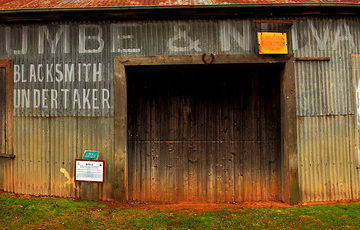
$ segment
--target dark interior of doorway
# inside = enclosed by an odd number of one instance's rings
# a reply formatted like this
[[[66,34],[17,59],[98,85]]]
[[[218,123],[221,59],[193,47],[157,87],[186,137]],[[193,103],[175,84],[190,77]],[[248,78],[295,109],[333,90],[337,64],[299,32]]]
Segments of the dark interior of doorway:
[[[128,188],[129,200],[160,202],[196,201],[207,202],[235,202],[269,200],[281,200],[281,143],[280,100],[280,77],[282,65],[223,65],[186,65],[126,67],[128,100]]]

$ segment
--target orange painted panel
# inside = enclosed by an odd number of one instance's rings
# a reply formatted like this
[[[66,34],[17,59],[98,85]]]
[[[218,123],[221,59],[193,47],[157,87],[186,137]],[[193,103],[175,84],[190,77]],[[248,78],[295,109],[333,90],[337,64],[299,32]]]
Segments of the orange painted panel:
[[[258,34],[259,54],[288,54],[287,37],[286,33],[266,32],[258,32]]]

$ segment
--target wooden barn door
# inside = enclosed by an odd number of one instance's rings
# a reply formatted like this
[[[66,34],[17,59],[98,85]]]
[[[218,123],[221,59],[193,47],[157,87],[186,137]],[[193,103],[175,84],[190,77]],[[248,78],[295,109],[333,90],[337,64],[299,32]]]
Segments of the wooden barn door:
[[[281,200],[281,135],[280,112],[280,66],[254,65],[191,65],[189,66],[147,66],[127,68],[128,112],[128,182],[129,200],[160,202],[194,201],[217,202],[232,202],[270,200]]]

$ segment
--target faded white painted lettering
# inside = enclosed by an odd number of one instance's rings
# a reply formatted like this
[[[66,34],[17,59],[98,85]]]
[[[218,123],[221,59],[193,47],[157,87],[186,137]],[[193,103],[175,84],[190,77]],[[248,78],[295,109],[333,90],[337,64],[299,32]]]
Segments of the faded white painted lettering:
[[[116,53],[114,52],[127,53],[138,53],[142,50],[132,43],[134,43],[134,35],[127,32],[128,33],[124,33],[121,31],[128,30],[126,31],[131,30],[135,31],[140,27],[136,24],[111,24],[110,27],[111,47],[111,52]]]
[[[30,82],[36,82],[37,75],[36,74],[35,66],[32,64],[30,64]]]
[[[26,108],[30,108],[30,91],[29,89],[25,90],[27,89],[22,89],[21,92],[22,97],[21,98],[21,107]]]
[[[174,31],[175,35],[171,38],[168,41],[168,47],[170,51],[177,52],[188,52],[193,50],[198,52],[202,51],[200,47],[200,40],[196,40],[192,39],[189,35],[190,27],[190,25],[186,24],[181,24],[183,25],[178,25],[174,26]]]
[[[47,103],[48,95],[48,89],[43,89],[42,92],[41,96],[42,95],[41,105],[43,109],[49,108],[48,107],[48,103],[47,105],[48,101]]]
[[[100,53],[103,51],[104,45],[104,41],[102,37],[103,35],[103,31],[100,25],[80,25],[79,28],[79,53]],[[96,49],[88,49],[86,46],[87,41],[91,40],[99,45],[98,46]],[[86,31],[90,29],[94,29],[97,30],[97,34],[95,35],[87,35]]]
[[[343,41],[347,41],[352,49],[354,46],[355,48],[354,39],[350,31],[350,29],[348,25],[344,22],[343,24],[339,24],[337,27],[335,34],[335,37],[332,48],[333,50],[337,50],[339,43]]]
[[[14,97],[14,107],[15,109],[20,107],[20,94],[21,96],[20,91],[20,89],[14,89],[13,93]]]
[[[44,78],[44,75],[42,73],[43,65],[41,64],[39,64],[37,68],[37,77],[39,82],[43,82]]]
[[[330,37],[330,33],[328,25],[325,26],[323,30],[324,31],[319,32],[318,29],[316,29],[312,21],[308,21],[308,24],[311,31],[312,36],[314,37],[317,44],[317,47],[321,50],[325,50]]]
[[[63,37],[63,53],[68,53],[70,52],[70,48],[69,43],[70,45],[69,32],[69,26],[65,25],[61,25],[55,34],[55,37],[51,35],[47,26],[41,26],[39,27],[38,38],[38,53],[43,55],[44,51],[45,41],[44,37],[48,43],[50,47],[50,52],[55,55],[57,45],[58,45],[60,38]],[[54,37],[53,39],[51,38]]]
[[[68,94],[70,90],[68,89],[61,89],[61,91],[63,94],[64,108],[67,109],[68,107],[68,101],[67,103]]]
[[[41,104],[40,101],[40,97],[41,99],[40,95],[41,91],[38,89],[34,89],[33,100],[34,104],[33,102],[33,107],[35,108],[39,108]]]
[[[24,66],[23,64],[21,69],[20,66],[21,65],[14,65],[14,83],[19,82],[23,73],[24,68],[22,67]],[[22,72],[19,71],[21,70]]]
[[[5,30],[5,42],[6,50],[9,55],[13,54],[16,55],[23,55],[27,54],[28,44],[28,28],[27,26],[23,26],[21,32],[21,40],[20,49],[12,49],[10,43],[11,45],[12,38],[11,33],[12,31],[10,27],[6,27]]]
[[[55,80],[58,82],[62,82],[64,78],[63,71],[62,73],[61,67],[62,69],[62,64],[55,64]]]
[[[250,24],[248,23],[247,22],[245,26],[242,26],[242,33],[230,23],[226,21],[221,21],[219,22],[220,30],[219,40],[221,45],[221,51],[230,51],[232,46],[231,47],[231,42],[233,42],[237,44],[240,48],[246,51],[250,50],[251,45],[244,42],[245,41],[251,41],[248,38],[251,32]]]

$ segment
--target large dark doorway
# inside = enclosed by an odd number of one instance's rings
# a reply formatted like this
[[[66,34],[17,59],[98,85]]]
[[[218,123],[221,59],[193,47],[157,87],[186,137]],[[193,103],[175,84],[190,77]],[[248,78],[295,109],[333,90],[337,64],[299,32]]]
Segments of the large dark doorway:
[[[282,65],[248,65],[204,65],[142,66],[126,67],[128,99],[128,194],[129,200],[170,202],[185,201],[229,202],[269,200],[281,200],[281,141],[280,78]]]

